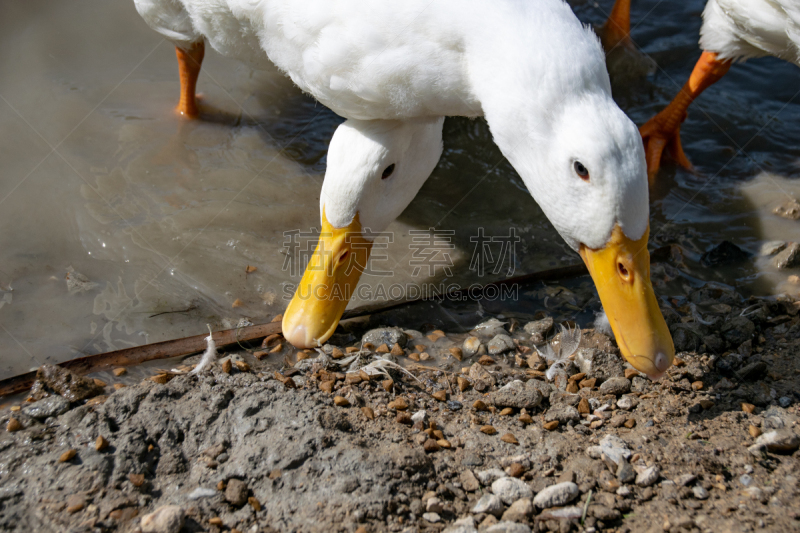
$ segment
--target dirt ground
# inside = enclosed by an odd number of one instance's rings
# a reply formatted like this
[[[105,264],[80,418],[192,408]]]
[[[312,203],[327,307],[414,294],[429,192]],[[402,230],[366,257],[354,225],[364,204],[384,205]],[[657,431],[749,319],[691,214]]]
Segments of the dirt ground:
[[[225,354],[198,375],[185,373],[200,356],[187,359],[184,366],[129,386],[99,383],[44,366],[30,400],[0,412],[0,527],[5,531],[155,531],[497,532],[560,531],[792,531],[800,527],[797,453],[800,305],[792,300],[748,298],[713,287],[694,291],[681,308],[664,310],[679,352],[676,364],[660,382],[652,382],[623,363],[613,341],[599,330],[583,329],[578,348],[554,367],[533,346],[568,355],[576,333],[563,333],[547,316],[531,323],[489,320],[467,335],[388,328],[340,333],[321,352],[296,352],[276,337],[265,339],[263,348]],[[263,352],[286,354],[285,363],[276,363]]]

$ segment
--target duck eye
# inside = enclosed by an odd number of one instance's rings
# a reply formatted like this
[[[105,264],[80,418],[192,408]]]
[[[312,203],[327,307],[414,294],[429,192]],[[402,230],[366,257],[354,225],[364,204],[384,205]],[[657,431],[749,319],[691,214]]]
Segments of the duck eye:
[[[575,171],[581,179],[585,181],[589,181],[589,172],[587,168],[579,161],[575,161],[573,166]]]
[[[383,171],[382,175],[382,179],[386,179],[391,176],[395,169],[395,164],[391,164]]]

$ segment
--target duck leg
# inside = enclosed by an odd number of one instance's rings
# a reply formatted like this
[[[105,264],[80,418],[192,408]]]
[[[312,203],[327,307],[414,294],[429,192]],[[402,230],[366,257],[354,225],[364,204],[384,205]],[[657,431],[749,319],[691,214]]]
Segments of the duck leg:
[[[176,46],[176,53],[178,61],[181,87],[181,91],[179,103],[176,109],[179,114],[187,118],[197,118],[198,112],[196,97],[196,85],[204,55],[204,40],[197,43],[193,43],[190,48],[186,49]]]
[[[603,49],[609,52],[620,45],[633,48],[633,44],[630,38],[630,12],[631,0],[616,0],[608,19],[598,32],[600,36]]]
[[[640,128],[640,133],[644,141],[649,180],[652,184],[659,169],[662,156],[665,149],[672,158],[680,165],[688,169],[693,168],[682,148],[680,137],[680,126],[687,116],[687,110],[689,106],[704,90],[723,77],[731,65],[731,60],[720,60],[714,52],[704,51],[695,66],[689,79],[669,105]]]

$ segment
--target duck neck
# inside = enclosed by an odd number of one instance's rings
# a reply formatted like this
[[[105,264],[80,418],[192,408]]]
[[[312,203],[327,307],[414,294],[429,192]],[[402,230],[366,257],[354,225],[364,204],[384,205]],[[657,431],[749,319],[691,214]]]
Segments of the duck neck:
[[[540,203],[546,198],[539,190],[547,185],[539,177],[548,148],[555,121],[567,104],[587,92],[606,91],[610,96],[610,88],[603,51],[595,34],[580,23],[566,3],[559,0],[545,0],[535,3],[502,3],[504,7],[491,14],[492,20],[485,21],[479,29],[465,38],[471,87],[489,125],[495,142],[520,175],[534,198]]]

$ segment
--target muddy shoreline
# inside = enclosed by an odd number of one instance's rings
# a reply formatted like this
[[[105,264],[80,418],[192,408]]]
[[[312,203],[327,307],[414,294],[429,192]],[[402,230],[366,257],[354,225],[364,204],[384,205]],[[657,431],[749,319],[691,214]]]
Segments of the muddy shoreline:
[[[548,316],[532,322],[487,320],[466,336],[391,328],[345,331],[319,352],[297,352],[280,364],[256,357],[285,346],[278,335],[266,339],[263,347],[226,354],[198,375],[186,373],[200,356],[189,357],[175,372],[161,372],[138,384],[104,383],[43,368],[32,396],[41,399],[0,411],[0,528],[6,531],[446,531],[450,532],[607,531],[787,531],[799,526],[797,435],[800,322],[796,300],[744,298],[731,291],[705,287],[694,292],[682,308],[664,311],[678,349],[678,362],[660,382],[651,382],[622,361],[612,339],[599,331],[584,328],[572,357],[556,367],[538,352],[549,342],[556,352],[570,342]]]

